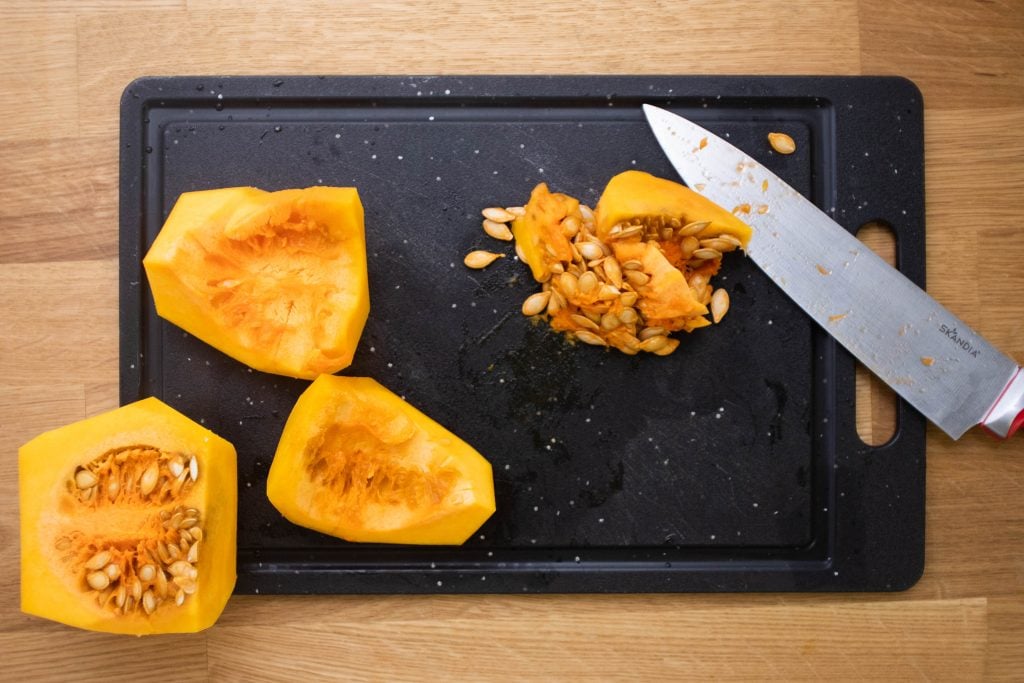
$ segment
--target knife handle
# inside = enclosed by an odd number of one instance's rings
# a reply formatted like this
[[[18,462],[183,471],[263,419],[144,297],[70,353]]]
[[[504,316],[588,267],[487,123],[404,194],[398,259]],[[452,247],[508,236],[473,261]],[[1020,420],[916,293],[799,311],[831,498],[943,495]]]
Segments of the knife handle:
[[[1008,438],[1024,425],[1024,370],[1018,368],[982,422],[982,427],[998,438]]]

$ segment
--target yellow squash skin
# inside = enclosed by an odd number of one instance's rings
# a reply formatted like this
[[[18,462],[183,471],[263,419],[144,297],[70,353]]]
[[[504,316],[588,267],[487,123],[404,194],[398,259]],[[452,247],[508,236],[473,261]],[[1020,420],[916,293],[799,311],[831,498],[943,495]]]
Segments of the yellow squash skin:
[[[618,223],[648,218],[675,219],[685,224],[701,221],[710,221],[710,225],[697,235],[703,237],[727,234],[737,238],[746,247],[752,234],[751,228],[733,214],[679,183],[656,177],[646,172],[630,170],[616,175],[608,182],[595,209],[597,236],[603,240],[607,239],[611,228]]]
[[[369,299],[363,209],[355,188],[316,187],[268,192],[246,186],[185,193],[180,196],[143,262],[159,315],[233,358],[256,370],[306,379],[341,370],[351,363],[369,311]]]
[[[272,504],[292,523],[353,542],[460,545],[495,512],[492,468],[488,461],[465,442],[371,378],[322,375],[299,398],[286,423],[267,480],[267,494]]]
[[[82,629],[135,635],[196,632],[214,625],[232,592],[236,578],[236,520],[237,510],[236,457],[234,446],[155,398],[149,398],[42,434],[19,448],[19,479],[21,562],[21,611]],[[201,510],[204,533],[199,549],[195,594],[189,595],[179,607],[172,599],[160,604],[151,615],[137,609],[126,614],[99,605],[96,592],[84,582],[85,564],[98,550],[119,548],[130,553],[144,546],[162,528],[160,512],[180,505]],[[112,451],[140,445],[196,456],[198,478],[182,487],[179,494],[161,504],[142,501],[130,491],[88,503],[75,498],[74,477],[78,468]]]

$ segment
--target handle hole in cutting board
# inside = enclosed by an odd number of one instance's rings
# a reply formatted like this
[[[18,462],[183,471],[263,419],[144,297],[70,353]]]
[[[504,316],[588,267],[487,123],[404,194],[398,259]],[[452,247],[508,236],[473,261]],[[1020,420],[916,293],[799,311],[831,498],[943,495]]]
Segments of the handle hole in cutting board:
[[[870,446],[880,446],[888,442],[896,433],[898,400],[896,394],[883,382],[858,361],[855,370],[855,385],[856,427],[858,435],[863,442]],[[895,234],[890,226],[879,220],[863,224],[856,233],[857,238],[891,265],[896,266],[896,241]]]

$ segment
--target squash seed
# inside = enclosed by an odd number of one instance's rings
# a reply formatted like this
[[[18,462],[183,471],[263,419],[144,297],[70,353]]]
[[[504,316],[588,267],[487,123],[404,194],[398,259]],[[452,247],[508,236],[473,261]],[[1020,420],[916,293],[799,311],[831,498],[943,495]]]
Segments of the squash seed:
[[[609,282],[615,286],[621,288],[623,280],[622,271],[618,261],[613,257],[607,257],[603,263],[603,269]]]
[[[93,590],[104,590],[110,585],[110,579],[104,571],[95,571],[90,573],[86,577],[86,582]]]
[[[169,468],[173,477],[177,477],[184,470],[184,465],[180,458],[175,457],[169,464]]]
[[[190,547],[187,553],[186,558],[189,563],[196,564],[198,561],[198,552],[199,546],[198,542]]]
[[[584,329],[595,331],[599,331],[600,329],[599,325],[594,321],[584,315],[577,314],[573,314],[569,317],[575,324]]]
[[[679,244],[683,259],[689,259],[694,251],[699,248],[700,244],[697,238],[693,236],[689,236],[682,239]]]
[[[685,225],[678,230],[678,235],[681,237],[694,236],[701,232],[710,225],[710,221],[695,221]]]
[[[162,569],[158,569],[155,573],[156,580],[155,585],[157,592],[161,598],[167,597],[168,580],[165,573]]]
[[[159,466],[158,462],[154,461],[147,468],[140,479],[139,484],[140,491],[143,496],[148,496],[155,489],[159,479]]]
[[[644,233],[645,227],[641,225],[636,225],[625,228],[614,234],[610,234],[608,238],[610,240],[620,241],[632,238],[640,235]]]
[[[587,241],[597,244],[601,248],[604,255],[607,256],[611,256],[613,252],[610,246],[599,239],[595,236],[591,236]]]
[[[169,553],[168,546],[162,541],[158,541],[157,552],[160,562],[165,565],[169,565],[174,560]]]
[[[99,570],[110,562],[112,555],[111,551],[104,550],[96,553],[84,564],[84,567],[89,570]]]
[[[651,336],[641,341],[639,346],[640,350],[648,352],[655,352],[665,347],[669,339],[663,334]]]
[[[568,307],[568,303],[566,297],[556,290],[550,290],[552,291],[546,312],[551,315]]]
[[[603,258],[605,255],[601,245],[595,242],[584,242],[578,246],[578,250],[583,259],[589,262],[598,259]]]
[[[639,316],[634,308],[625,308],[618,313],[618,318],[621,323],[629,325],[637,322]]]
[[[667,338],[665,345],[660,348],[653,351],[654,354],[660,356],[667,356],[674,352],[678,347],[680,343],[679,339]]]
[[[641,271],[635,270],[631,270],[624,273],[623,274],[626,280],[635,287],[645,286],[650,280],[650,276]]]
[[[600,327],[605,330],[610,331],[615,329],[621,326],[622,322],[618,316],[614,313],[609,312],[602,315],[600,323]]]
[[[638,260],[632,259],[624,262],[620,265],[622,271],[629,270],[642,270],[642,262]]]
[[[112,563],[107,565],[104,569],[104,571],[110,580],[111,582],[115,581],[119,578],[121,574],[121,570],[119,565]]]
[[[493,263],[496,259],[505,257],[504,255],[483,250],[476,250],[469,253],[464,259],[464,264],[468,267],[474,269],[482,269]]]
[[[172,577],[187,576],[188,572],[192,565],[188,561],[182,560],[176,560],[167,567],[167,572],[169,572]]]
[[[723,253],[734,251],[739,245],[720,237],[719,237],[705,239],[700,241],[700,246],[703,248],[708,248]]]
[[[557,287],[565,296],[570,298],[576,296],[578,289],[578,280],[576,276],[568,272],[559,275],[557,282]]]
[[[596,276],[591,272],[585,272],[578,278],[577,289],[580,294],[587,295],[591,293],[599,284]]]
[[[147,614],[152,614],[156,608],[156,600],[154,595],[151,590],[147,590],[142,597],[142,602],[143,608]]]
[[[526,212],[525,207],[521,206],[514,206],[512,207],[506,207],[506,211],[511,214],[517,217],[525,216]]]
[[[664,327],[656,326],[644,328],[638,335],[638,337],[642,342],[656,336],[664,336],[667,332]]]
[[[145,582],[150,582],[155,578],[156,572],[156,567],[151,564],[145,564],[138,570],[138,577]]]
[[[75,473],[74,478],[76,484],[79,489],[88,489],[96,485],[99,480],[97,476],[88,470],[84,469],[80,469]]]
[[[580,221],[574,216],[570,215],[563,219],[561,223],[561,227],[564,235],[570,238],[574,237],[580,231]]]
[[[792,137],[784,133],[770,132],[768,135],[768,140],[772,148],[777,152],[785,155],[792,154],[796,149],[796,144]]]
[[[589,206],[581,204],[579,206],[579,210],[584,221],[584,222],[593,223],[595,219],[595,216],[593,211]]]
[[[482,214],[484,218],[500,223],[507,223],[513,221],[516,217],[514,214],[503,208],[499,207],[491,207],[483,209]]]
[[[531,295],[526,299],[522,305],[522,311],[523,315],[528,316],[538,315],[544,311],[547,307],[551,297],[551,291],[539,292]]]
[[[606,346],[606,342],[598,335],[591,331],[586,329],[584,329],[575,331],[575,337],[580,341],[587,344],[599,346]]]
[[[638,293],[629,291],[624,293],[620,295],[619,299],[623,307],[631,307],[635,305],[638,299]]]
[[[488,219],[484,219],[482,223],[483,228],[486,234],[493,238],[504,241],[510,241],[514,238],[511,231],[505,223],[501,223]]]
[[[693,252],[692,257],[699,260],[709,260],[721,258],[722,254],[721,252],[715,249],[707,248],[699,248]]]
[[[727,291],[723,289],[719,288],[711,295],[711,311],[714,323],[718,323],[722,319],[728,310],[730,305],[730,299]]]
[[[724,233],[719,235],[718,235],[717,239],[726,241],[733,245],[736,249],[742,246],[742,242],[734,236],[729,234]]]
[[[175,604],[180,607],[184,603],[185,595],[184,591],[179,588],[175,596]]]

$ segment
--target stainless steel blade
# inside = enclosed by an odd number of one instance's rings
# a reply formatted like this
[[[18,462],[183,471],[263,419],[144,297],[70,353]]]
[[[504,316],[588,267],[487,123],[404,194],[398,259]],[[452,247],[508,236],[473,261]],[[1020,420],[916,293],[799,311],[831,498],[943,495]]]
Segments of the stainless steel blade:
[[[643,110],[663,150],[687,185],[727,209],[749,205],[750,211],[739,216],[754,229],[746,254],[813,319],[866,366],[954,440],[985,418],[1019,369],[1016,362],[999,351],[791,187],[745,153],[691,121],[647,104]]]

